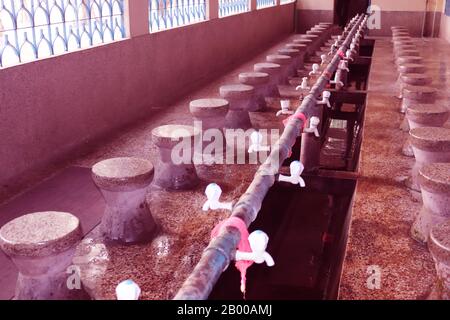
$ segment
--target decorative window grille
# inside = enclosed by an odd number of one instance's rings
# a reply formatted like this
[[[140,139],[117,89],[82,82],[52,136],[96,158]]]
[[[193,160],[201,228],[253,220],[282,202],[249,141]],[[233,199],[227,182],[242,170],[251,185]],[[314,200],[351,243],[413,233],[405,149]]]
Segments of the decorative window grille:
[[[275,0],[257,0],[257,9],[264,8],[268,7],[275,6],[276,3]]]
[[[124,16],[124,0],[0,0],[0,67],[7,66],[34,60],[100,44],[111,42],[125,37]]]
[[[247,0],[219,0],[219,17],[223,17],[241,13],[249,11],[249,1]]]
[[[150,32],[154,32],[190,24],[206,20],[206,0],[149,0],[149,24]]]

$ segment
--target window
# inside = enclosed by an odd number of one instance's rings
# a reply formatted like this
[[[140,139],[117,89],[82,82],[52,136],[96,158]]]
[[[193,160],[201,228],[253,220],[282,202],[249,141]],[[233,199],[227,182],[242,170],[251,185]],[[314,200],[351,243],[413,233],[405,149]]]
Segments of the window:
[[[26,62],[71,51],[117,40],[125,37],[124,16],[124,0],[0,0],[0,68],[22,62]]]

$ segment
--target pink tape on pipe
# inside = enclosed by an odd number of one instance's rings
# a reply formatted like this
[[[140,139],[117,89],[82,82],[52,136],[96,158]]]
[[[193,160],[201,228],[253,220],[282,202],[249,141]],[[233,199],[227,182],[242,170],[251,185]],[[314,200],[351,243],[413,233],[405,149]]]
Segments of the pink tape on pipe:
[[[224,220],[215,226],[211,233],[211,238],[217,237],[221,229],[228,226],[234,227],[238,229],[241,235],[239,243],[237,249],[242,252],[252,252],[248,239],[249,235],[245,222],[241,219],[236,217],[231,217],[225,220]],[[240,289],[243,294],[245,299],[246,285],[246,271],[253,263],[253,261],[236,261],[235,264],[236,268],[240,271],[241,277],[241,284]]]

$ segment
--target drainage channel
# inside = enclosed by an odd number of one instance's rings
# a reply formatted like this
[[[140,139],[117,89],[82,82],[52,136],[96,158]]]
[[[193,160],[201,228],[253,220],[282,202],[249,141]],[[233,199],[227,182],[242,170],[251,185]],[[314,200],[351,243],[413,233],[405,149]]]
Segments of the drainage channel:
[[[350,65],[349,84],[346,91],[331,90],[330,101],[332,108],[324,114],[324,134],[321,140],[320,165],[318,169],[304,175],[306,187],[301,189],[296,185],[280,182],[271,187],[264,200],[257,218],[250,226],[249,231],[264,230],[270,238],[267,249],[271,254],[276,264],[276,268],[269,268],[264,264],[257,264],[247,270],[247,289],[245,299],[262,300],[337,299],[340,277],[344,258],[351,215],[352,201],[355,192],[357,177],[357,167],[359,159],[367,94],[367,82],[369,77],[374,41],[365,40],[361,47],[361,55]],[[244,298],[239,288],[240,274],[230,267],[220,276],[208,299],[214,300],[227,299],[240,300]],[[300,155],[301,138],[294,145],[292,156],[283,164],[287,165]]]

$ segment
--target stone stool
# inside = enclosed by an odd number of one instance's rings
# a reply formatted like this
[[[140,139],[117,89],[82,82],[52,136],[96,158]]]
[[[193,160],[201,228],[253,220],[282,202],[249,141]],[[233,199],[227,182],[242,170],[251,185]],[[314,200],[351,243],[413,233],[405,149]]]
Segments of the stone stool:
[[[414,40],[409,36],[400,36],[394,35],[393,38],[394,43],[396,41],[408,41],[412,42]]]
[[[293,43],[306,45],[307,46],[306,53],[309,55],[313,54],[315,51],[313,45],[313,40],[304,38],[297,38],[293,40]]]
[[[226,117],[226,128],[239,129],[237,128],[246,129],[251,128],[251,124],[248,112],[255,92],[254,88],[252,86],[241,84],[234,84],[232,85],[225,85],[220,87],[220,96],[228,101],[230,105],[229,110]]]
[[[198,185],[199,181],[193,161],[193,152],[195,145],[200,139],[200,130],[192,126],[180,125],[163,125],[152,130],[152,141],[159,149],[159,161],[155,168],[154,184],[166,189],[177,190],[182,190],[191,189]],[[180,149],[181,147],[182,153],[180,154]]]
[[[428,240],[431,228],[435,225],[446,221],[450,221],[450,212],[449,208],[450,204],[450,163],[433,163],[422,167],[419,172],[419,180],[423,203],[423,205],[412,226],[411,231],[411,236],[416,240],[425,244]]]
[[[292,59],[290,70],[288,74],[288,76],[292,76],[296,75],[297,70],[301,65],[300,60],[301,54],[300,56],[300,51],[292,48],[283,48],[278,50],[278,54],[283,55],[290,56]]]
[[[286,79],[291,75],[291,67],[290,67],[293,60],[290,56],[284,55],[275,54],[271,55],[268,55],[266,58],[267,61],[273,63],[277,64],[281,66],[281,72],[280,83],[282,84],[286,83]]]
[[[394,52],[395,58],[402,56],[420,56],[420,52],[415,49],[411,50],[412,49],[404,50],[400,50],[400,49]]]
[[[223,148],[218,149],[214,148],[214,153],[204,154],[203,151],[212,151],[207,147],[213,142],[208,139],[202,142],[202,146],[201,153],[194,149],[194,164],[206,164],[210,165],[216,163],[224,163],[219,160],[223,160],[223,153],[226,149],[225,136],[223,128],[225,127],[225,119],[229,109],[229,103],[227,100],[215,98],[209,98],[205,99],[200,99],[191,101],[189,107],[191,113],[194,119],[194,127],[198,128],[199,127],[195,122],[201,122],[202,135],[205,136],[205,132],[208,131],[208,137],[221,135],[222,139],[222,144]]]
[[[394,37],[410,37],[410,35],[408,31],[396,30],[397,31],[393,31],[392,33]]]
[[[317,35],[309,34],[305,34],[300,36],[301,38],[306,39],[312,40],[312,44],[311,45],[313,49],[313,52],[317,50],[321,45],[321,40],[319,36]]]
[[[95,183],[100,190],[106,202],[106,208],[101,223],[101,231],[103,236],[108,240],[117,241],[125,243],[134,243],[147,241],[151,239],[156,226],[145,199],[147,189],[151,182],[153,175],[154,168],[151,162],[147,160],[135,158],[122,157],[109,159],[96,163],[92,168],[92,177]]]
[[[294,49],[299,51],[298,62],[298,66],[295,72],[294,76],[296,75],[297,69],[302,68],[304,63],[305,56],[307,53],[308,46],[306,44],[296,43],[288,43],[287,45],[286,43],[286,48],[290,49]]]
[[[82,238],[82,233],[80,223],[77,217],[69,213],[48,211],[26,214],[7,223],[0,230],[0,247],[12,260],[19,272],[15,292],[15,300],[35,300],[68,299],[71,294],[67,284],[68,276],[67,269],[72,263],[72,259],[76,247]]]
[[[268,73],[254,72],[248,72],[239,74],[239,79],[240,83],[247,85],[253,86],[254,90],[255,90],[254,95],[249,108],[249,111],[260,111],[266,109],[266,104],[265,97],[269,95],[269,85],[268,87],[270,77]]]
[[[400,112],[405,113],[409,105],[416,104],[425,103],[423,104],[430,103],[434,103],[437,95],[437,91],[434,87],[424,86],[404,85],[402,95],[403,97]]]
[[[410,139],[415,159],[415,163],[412,169],[412,177],[406,182],[408,187],[415,191],[420,191],[418,177],[419,170],[426,165],[438,162],[450,162],[450,129],[439,127],[419,127],[410,130]]]
[[[447,221],[434,225],[431,229],[428,243],[428,247],[435,263],[435,267],[437,272],[437,280],[435,285],[433,291],[436,296],[434,299],[450,300],[450,220],[445,220]],[[446,193],[448,199],[450,191],[448,180],[446,181],[447,188]],[[450,170],[447,166],[447,172]]]
[[[409,63],[398,64],[398,70],[399,74],[398,78],[396,82],[396,85],[399,89],[399,96],[400,100],[402,98],[403,84],[402,80],[405,75],[407,77],[408,74],[423,74],[427,71],[425,65],[421,64]],[[409,81],[413,83],[413,80]]]
[[[408,107],[405,118],[408,123],[408,128],[414,129],[420,127],[442,127],[449,117],[449,111],[444,107],[439,105],[431,104],[413,104]],[[408,137],[403,147],[402,152],[405,156],[413,157],[414,156],[411,144]]]
[[[400,92],[399,97],[402,98],[403,90],[405,85],[418,86],[427,86],[431,84],[433,79],[429,76],[423,73],[406,73],[404,74],[400,74]]]
[[[281,67],[279,64],[269,63],[258,63],[254,65],[254,71],[268,74],[270,79],[269,78],[268,91],[268,96],[275,96],[275,97],[279,96],[278,87],[279,81],[280,83],[281,71]]]
[[[405,63],[403,64],[399,64],[398,68],[398,72],[399,70],[400,74],[417,73],[424,73],[426,72],[426,68],[425,65],[421,64],[409,63]]]
[[[423,62],[423,58],[419,56],[409,56],[401,55],[396,58],[396,64],[398,65],[410,63],[418,64],[422,64]]]

